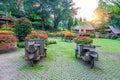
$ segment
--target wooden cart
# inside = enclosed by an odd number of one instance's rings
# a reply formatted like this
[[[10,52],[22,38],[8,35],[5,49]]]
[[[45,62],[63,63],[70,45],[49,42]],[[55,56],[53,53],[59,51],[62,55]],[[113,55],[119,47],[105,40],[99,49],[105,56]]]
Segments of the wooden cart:
[[[94,45],[87,45],[77,44],[76,46],[75,55],[76,59],[78,54],[79,56],[80,54],[81,59],[85,61],[87,61],[91,63],[91,68],[95,67],[94,66],[94,61],[98,61],[98,56],[99,56],[97,52],[95,52],[95,50],[96,46]]]
[[[32,61],[32,64],[34,60],[40,60],[40,58],[45,57],[46,57],[46,51],[47,49],[45,47],[45,41],[41,39],[28,39],[26,40],[25,41],[25,54],[26,60],[30,60],[30,57],[29,57],[31,53],[34,53],[34,57]],[[30,48],[30,46],[33,46],[33,48]]]

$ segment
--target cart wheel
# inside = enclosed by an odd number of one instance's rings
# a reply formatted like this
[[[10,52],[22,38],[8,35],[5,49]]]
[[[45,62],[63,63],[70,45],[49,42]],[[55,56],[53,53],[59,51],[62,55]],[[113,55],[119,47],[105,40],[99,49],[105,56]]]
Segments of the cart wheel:
[[[33,68],[34,64],[33,60],[30,60],[30,64]]]
[[[75,56],[77,59],[77,55],[78,53],[77,54],[78,51],[79,50],[75,50]]]
[[[91,64],[91,70],[94,66],[94,58],[92,57],[90,62]]]

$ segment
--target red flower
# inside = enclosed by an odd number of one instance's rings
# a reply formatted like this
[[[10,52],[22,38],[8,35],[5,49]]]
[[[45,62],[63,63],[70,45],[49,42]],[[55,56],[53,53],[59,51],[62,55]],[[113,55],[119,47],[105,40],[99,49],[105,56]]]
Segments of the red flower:
[[[80,44],[92,44],[93,42],[93,40],[89,37],[83,36],[79,36],[75,38],[74,37],[74,42]]]
[[[28,39],[41,38],[45,40],[47,40],[48,36],[45,31],[40,31],[39,33],[37,32],[32,32],[32,33],[27,35],[26,38],[27,39]]]

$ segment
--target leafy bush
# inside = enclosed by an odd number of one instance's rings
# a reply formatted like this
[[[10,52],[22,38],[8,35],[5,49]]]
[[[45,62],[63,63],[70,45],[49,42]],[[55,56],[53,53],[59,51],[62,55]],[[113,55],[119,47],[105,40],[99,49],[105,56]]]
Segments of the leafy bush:
[[[95,35],[94,34],[90,34],[90,38],[95,38]]]
[[[18,42],[17,45],[19,48],[24,48],[25,47],[25,43],[23,42]]]
[[[113,35],[109,38],[113,39],[117,39],[118,37],[115,35]]]
[[[52,40],[48,40],[46,43],[46,45],[54,44],[58,43],[56,41]]]
[[[34,25],[40,25],[41,24],[40,21],[39,21],[30,22]]]
[[[108,39],[111,39],[112,35],[113,34],[109,34],[108,37]]]
[[[32,33],[31,32],[31,26],[32,26],[30,22],[27,18],[23,18],[23,17],[19,19],[18,19],[15,24],[15,34],[21,42],[22,41],[23,41],[27,35],[28,34]]]

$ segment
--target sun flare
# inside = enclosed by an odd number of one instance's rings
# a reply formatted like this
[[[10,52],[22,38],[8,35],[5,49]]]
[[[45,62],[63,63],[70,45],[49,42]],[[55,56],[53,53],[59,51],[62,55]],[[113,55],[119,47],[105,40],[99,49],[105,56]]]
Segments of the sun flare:
[[[93,17],[93,13],[96,8],[97,8],[98,4],[97,0],[73,0],[74,4],[75,2],[75,7],[80,7],[80,8],[77,13],[77,17],[76,15],[77,18],[83,17],[81,18],[86,18],[86,20],[90,21],[94,19]]]

